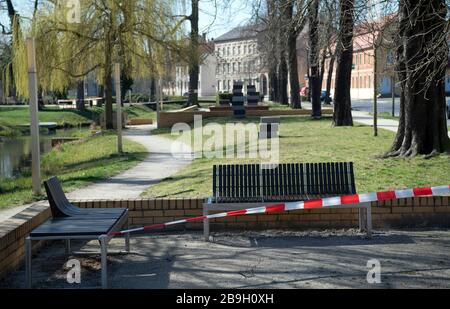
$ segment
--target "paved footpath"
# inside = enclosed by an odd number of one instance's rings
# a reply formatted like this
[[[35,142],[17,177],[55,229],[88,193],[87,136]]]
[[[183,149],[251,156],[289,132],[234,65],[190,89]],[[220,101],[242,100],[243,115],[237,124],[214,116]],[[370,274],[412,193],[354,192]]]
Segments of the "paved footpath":
[[[160,182],[164,179],[173,175],[191,163],[192,159],[192,153],[190,148],[184,144],[156,136],[151,136],[151,130],[156,128],[153,126],[130,126],[124,133],[125,138],[143,145],[147,148],[149,155],[139,164],[135,167],[121,174],[103,181],[94,184],[85,188],[77,190],[68,194],[68,198],[74,200],[118,199],[130,199],[137,198],[148,188]],[[174,146],[175,151],[171,151]]]
[[[352,113],[354,121],[369,126],[373,126],[373,116],[369,114],[371,113],[359,111],[353,111]],[[399,122],[395,120],[390,119],[378,118],[378,127],[384,129],[397,133],[398,130]]]
[[[137,198],[148,188],[173,175],[191,163],[192,159],[192,152],[190,148],[182,143],[151,135],[151,132],[156,126],[130,126],[124,133],[124,137],[129,140],[142,144],[148,150],[149,154],[143,161],[133,168],[106,180],[95,183],[87,187],[71,192],[67,197],[72,200],[118,199],[130,199]],[[19,213],[32,205],[26,205],[0,211],[0,222],[4,221]]]
[[[360,111],[353,111],[352,113],[354,121],[360,123],[365,124],[363,125],[373,126],[373,116],[369,114],[371,113]],[[397,133],[398,129],[399,123],[397,120],[378,118],[378,126],[379,128],[388,130]],[[450,138],[450,131],[449,133],[448,132]]]

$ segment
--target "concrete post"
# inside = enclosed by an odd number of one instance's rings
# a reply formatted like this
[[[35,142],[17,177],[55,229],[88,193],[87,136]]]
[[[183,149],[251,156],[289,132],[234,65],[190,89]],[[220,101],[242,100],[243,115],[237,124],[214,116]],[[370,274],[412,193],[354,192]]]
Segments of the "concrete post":
[[[159,130],[160,126],[160,114],[162,102],[163,101],[162,94],[161,86],[162,82],[161,81],[161,77],[159,77],[158,82],[158,91],[157,89],[158,96],[156,104],[157,116],[157,127]]]
[[[116,103],[117,107],[116,111],[117,115],[117,124],[118,144],[118,150],[119,154],[123,153],[122,122],[122,109],[121,90],[120,69],[120,64],[116,62],[114,69],[115,86],[116,92]]]
[[[40,195],[41,191],[40,155],[40,142],[39,131],[38,106],[38,95],[37,74],[36,65],[35,42],[35,38],[27,38],[28,71],[29,87],[29,96],[30,122],[32,149],[32,187],[34,195]]]

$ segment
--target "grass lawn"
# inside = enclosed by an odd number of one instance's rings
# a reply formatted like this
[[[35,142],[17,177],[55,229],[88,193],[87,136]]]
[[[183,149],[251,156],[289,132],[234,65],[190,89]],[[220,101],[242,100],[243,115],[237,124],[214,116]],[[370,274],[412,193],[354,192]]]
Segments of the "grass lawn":
[[[127,153],[122,156],[116,155],[117,147],[117,136],[106,132],[105,134],[87,139],[83,141],[63,145],[42,157],[42,178],[44,179],[56,175],[60,178],[65,189],[69,191],[86,186],[95,181],[108,178],[128,169],[134,166],[144,159],[146,155],[146,149],[139,144],[124,139],[124,149]],[[0,184],[0,208],[22,205],[37,200],[45,198],[43,197],[33,197],[31,190],[31,178],[29,174],[24,176],[12,179],[1,179]]]
[[[368,192],[393,189],[450,184],[450,155],[443,155],[430,159],[422,157],[410,159],[379,159],[381,155],[390,148],[395,133],[380,129],[380,137],[374,138],[371,127],[357,125],[351,128],[332,128],[330,119],[324,119],[320,121],[314,121],[307,117],[282,118],[280,145],[280,158],[282,163],[308,162],[351,161],[355,162],[355,174],[358,192]],[[255,160],[245,159],[211,159],[203,158],[196,160],[187,168],[176,175],[151,188],[144,193],[144,197],[206,197],[212,195],[212,165],[217,164],[248,163],[259,163]],[[217,122],[224,125],[227,119],[205,119],[204,125],[211,122]],[[161,130],[157,132],[163,136],[170,137],[169,130]],[[245,121],[258,123],[260,118],[253,118]]]

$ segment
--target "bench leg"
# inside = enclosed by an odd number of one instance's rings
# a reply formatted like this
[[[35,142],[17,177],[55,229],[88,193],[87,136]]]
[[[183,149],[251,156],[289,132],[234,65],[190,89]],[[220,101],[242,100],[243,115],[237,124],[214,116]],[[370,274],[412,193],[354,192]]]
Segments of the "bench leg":
[[[371,203],[368,203],[366,209],[366,217],[367,221],[366,224],[367,232],[367,236],[370,238],[372,238],[372,208]]]
[[[359,226],[360,232],[366,231],[366,221],[367,223],[366,216],[366,206],[361,204],[358,210],[359,210]]]
[[[108,250],[107,246],[108,238],[107,236],[102,236],[100,237],[101,251],[101,273],[102,289],[108,289],[108,279],[107,260],[107,256]]]
[[[71,240],[69,239],[65,241],[65,252],[68,257],[71,253]]]
[[[210,230],[210,228],[209,219],[205,219],[203,220],[204,230],[204,238],[206,242],[209,242]],[[207,206],[204,205],[203,208],[203,216],[208,216],[208,210]]]
[[[131,237],[130,233],[127,233],[125,236],[125,249],[127,253],[130,253],[130,237]],[[126,228],[127,230],[129,229],[129,225],[127,222]]]
[[[32,262],[31,264],[32,258],[32,241],[30,237],[27,237],[25,241],[25,257],[26,277],[26,288],[31,289],[32,287]]]

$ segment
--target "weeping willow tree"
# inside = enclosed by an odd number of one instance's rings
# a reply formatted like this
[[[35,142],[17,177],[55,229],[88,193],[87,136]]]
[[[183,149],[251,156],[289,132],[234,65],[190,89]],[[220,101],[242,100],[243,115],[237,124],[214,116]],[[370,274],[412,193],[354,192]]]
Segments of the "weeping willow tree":
[[[121,62],[124,73],[128,78],[147,77],[156,74],[163,74],[164,64],[167,59],[167,54],[175,54],[180,52],[177,36],[181,24],[172,18],[173,1],[161,0],[82,0],[79,13],[79,22],[75,22],[70,18],[68,9],[64,6],[58,5],[59,1],[48,1],[44,3],[40,11],[34,17],[28,35],[36,36],[37,46],[37,56],[39,85],[43,89],[50,91],[63,91],[84,78],[89,74],[93,74],[104,89],[106,105],[106,129],[113,129],[113,86],[112,71],[113,63]],[[23,62],[17,61],[15,73],[17,81],[26,81],[26,66]],[[19,48],[19,59],[26,59],[22,38]],[[22,85],[17,85],[18,91],[26,95],[26,82]]]

